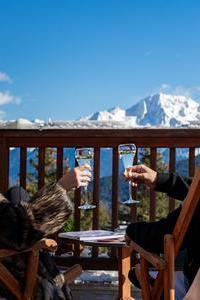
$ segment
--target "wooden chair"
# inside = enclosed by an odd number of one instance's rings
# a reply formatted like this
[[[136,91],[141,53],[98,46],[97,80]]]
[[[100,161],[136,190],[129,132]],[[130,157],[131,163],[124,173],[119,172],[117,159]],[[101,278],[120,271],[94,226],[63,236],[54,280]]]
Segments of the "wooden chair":
[[[25,279],[26,283],[24,289],[22,289],[20,283],[3,264],[0,261],[0,280],[6,287],[16,298],[18,300],[29,300],[33,299],[33,292],[36,285],[39,257],[39,248],[37,243],[36,245],[31,248],[27,249],[23,251],[17,251],[6,249],[1,249],[0,252],[0,259],[2,260],[8,257],[18,255],[25,255],[26,252],[28,256],[28,257],[26,273],[26,277]]]
[[[0,260],[2,260],[8,257],[18,255],[25,255],[26,252],[28,256],[27,267],[25,277],[25,286],[23,290],[20,283],[2,263],[0,262],[0,280],[11,293],[15,296],[17,300],[29,300],[33,299],[34,289],[37,288],[37,277],[39,261],[39,250],[41,249],[41,245],[39,240],[32,248],[27,249],[23,251],[17,251],[6,249],[0,249]],[[82,267],[78,264],[76,264],[64,271],[64,279],[66,284],[72,283],[82,272]],[[45,249],[47,249],[47,245],[46,247]]]
[[[183,203],[181,211],[178,218],[174,229],[172,234],[166,234],[164,237],[164,256],[162,259],[160,256],[151,253],[147,251],[134,242],[131,242],[131,250],[132,250],[140,254],[140,263],[135,266],[136,275],[140,283],[142,291],[142,300],[159,300],[164,290],[164,300],[175,300],[175,259],[179,251],[189,225],[197,207],[200,201],[200,168],[197,168],[193,180],[186,198]],[[153,266],[158,272],[158,274],[153,285],[154,286],[150,285],[149,266]]]

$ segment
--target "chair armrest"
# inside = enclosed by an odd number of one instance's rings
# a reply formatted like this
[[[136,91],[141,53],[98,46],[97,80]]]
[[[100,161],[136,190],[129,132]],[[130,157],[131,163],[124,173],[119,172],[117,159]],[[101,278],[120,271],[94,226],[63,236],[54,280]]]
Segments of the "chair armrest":
[[[133,241],[131,241],[130,247],[132,252],[133,251],[134,251],[138,253],[147,261],[152,265],[158,270],[162,270],[164,269],[166,264],[165,265],[165,260],[160,257],[159,256],[159,255],[152,253],[146,250],[139,245]]]
[[[34,250],[38,250],[39,248],[37,242],[34,246],[23,250],[19,251],[8,249],[1,249],[0,252],[0,258],[5,258],[11,256],[18,255],[22,253],[29,252]]]

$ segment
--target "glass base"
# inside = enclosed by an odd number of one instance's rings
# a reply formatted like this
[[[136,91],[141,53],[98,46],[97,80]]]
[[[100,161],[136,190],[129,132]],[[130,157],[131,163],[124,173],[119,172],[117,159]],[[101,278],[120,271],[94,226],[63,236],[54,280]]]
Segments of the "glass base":
[[[77,208],[85,210],[90,210],[96,208],[96,205],[86,203],[82,205]]]
[[[129,199],[128,200],[121,202],[120,203],[124,205],[131,205],[140,203],[140,201],[139,200]]]

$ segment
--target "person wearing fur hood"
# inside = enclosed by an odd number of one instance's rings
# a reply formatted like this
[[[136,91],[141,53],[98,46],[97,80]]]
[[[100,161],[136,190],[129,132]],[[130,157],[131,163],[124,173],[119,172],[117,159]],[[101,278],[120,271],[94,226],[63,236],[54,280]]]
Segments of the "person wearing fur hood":
[[[23,189],[18,187],[9,189],[4,195],[0,193],[0,249],[11,249],[20,251],[32,246],[37,242],[57,232],[62,228],[70,214],[72,213],[72,204],[67,194],[69,190],[88,184],[91,178],[90,167],[86,165],[81,167],[77,167],[73,169],[56,182],[44,187],[40,190],[30,199],[29,198],[27,193]],[[41,283],[36,294],[34,299],[39,300],[45,299],[50,300],[71,299],[66,297],[53,282],[53,289],[51,286],[51,282],[46,283],[46,288],[43,280],[41,278]],[[25,267],[26,264],[25,259],[11,257],[3,262],[13,274],[15,276],[23,283]],[[8,300],[13,300],[14,298],[1,284],[0,289],[0,297],[4,297]],[[52,291],[55,288],[54,294],[48,291]],[[43,278],[47,281],[49,279]]]

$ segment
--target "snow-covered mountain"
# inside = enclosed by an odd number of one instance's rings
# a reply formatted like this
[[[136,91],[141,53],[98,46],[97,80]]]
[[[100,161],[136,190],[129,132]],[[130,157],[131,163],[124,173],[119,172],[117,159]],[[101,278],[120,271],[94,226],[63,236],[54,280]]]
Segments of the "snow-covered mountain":
[[[135,127],[141,126],[166,127],[177,127],[200,126],[200,104],[189,97],[172,95],[160,93],[145,98],[126,110],[119,107],[113,108],[107,111],[103,111],[97,112],[91,115],[81,118],[80,121],[87,121],[91,120],[104,121],[115,121],[126,122]]]
[[[46,129],[67,129],[71,128],[78,129],[86,129],[90,128],[97,129],[121,129],[119,128],[128,129],[138,127],[164,128],[168,127],[200,127],[200,104],[191,98],[189,97],[172,95],[160,93],[145,98],[141,100],[134,105],[127,109],[123,109],[118,106],[111,109],[94,113],[88,116],[84,116],[77,120],[70,120],[56,121],[49,118],[47,122],[40,120],[30,121],[25,119],[11,120],[0,120],[0,128],[7,129],[7,128],[18,129],[37,129],[41,130]]]

